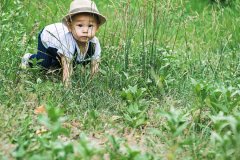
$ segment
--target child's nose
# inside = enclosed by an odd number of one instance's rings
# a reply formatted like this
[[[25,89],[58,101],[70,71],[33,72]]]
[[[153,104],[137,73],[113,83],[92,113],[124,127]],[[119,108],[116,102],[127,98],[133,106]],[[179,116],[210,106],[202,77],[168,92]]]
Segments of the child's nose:
[[[88,32],[88,27],[83,27],[83,32],[86,33]]]

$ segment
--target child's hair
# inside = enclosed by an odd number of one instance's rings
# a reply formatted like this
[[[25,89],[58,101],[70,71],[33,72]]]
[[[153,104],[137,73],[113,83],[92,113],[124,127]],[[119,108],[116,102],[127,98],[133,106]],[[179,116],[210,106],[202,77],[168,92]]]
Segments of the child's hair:
[[[83,12],[81,13],[75,14],[69,17],[68,22],[70,24],[74,18],[75,16],[80,15],[89,15],[95,18],[96,21],[98,25],[100,24],[100,20],[98,16],[95,14],[93,13]]]

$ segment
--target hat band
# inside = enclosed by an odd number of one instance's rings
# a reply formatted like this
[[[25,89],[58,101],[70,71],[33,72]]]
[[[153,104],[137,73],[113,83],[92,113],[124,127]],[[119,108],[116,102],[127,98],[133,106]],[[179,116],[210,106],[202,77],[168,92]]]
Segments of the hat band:
[[[92,13],[99,14],[98,10],[97,10],[93,8],[87,7],[81,7],[83,8],[78,8],[74,9],[69,12],[71,14],[79,12],[87,12]]]

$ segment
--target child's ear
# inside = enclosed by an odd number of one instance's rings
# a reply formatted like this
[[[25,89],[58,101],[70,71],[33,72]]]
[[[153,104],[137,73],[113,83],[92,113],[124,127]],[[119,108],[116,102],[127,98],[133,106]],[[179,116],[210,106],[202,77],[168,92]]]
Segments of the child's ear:
[[[68,21],[67,23],[67,27],[70,33],[71,31],[72,33],[72,27],[70,26],[72,26],[71,22]]]

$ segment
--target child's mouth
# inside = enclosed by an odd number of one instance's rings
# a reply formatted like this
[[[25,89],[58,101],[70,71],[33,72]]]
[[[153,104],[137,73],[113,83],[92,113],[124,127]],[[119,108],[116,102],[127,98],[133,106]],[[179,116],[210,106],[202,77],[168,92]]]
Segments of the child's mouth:
[[[79,41],[88,41],[89,38],[86,36],[81,36],[80,38],[79,36]]]

